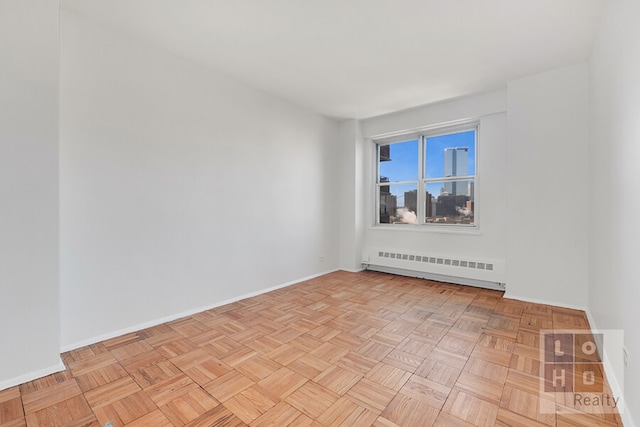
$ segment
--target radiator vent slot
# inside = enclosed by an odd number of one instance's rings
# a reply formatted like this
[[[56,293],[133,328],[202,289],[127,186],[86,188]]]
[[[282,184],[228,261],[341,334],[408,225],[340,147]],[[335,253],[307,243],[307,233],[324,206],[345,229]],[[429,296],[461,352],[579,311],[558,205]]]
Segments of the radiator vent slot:
[[[379,251],[377,257],[395,259],[405,261],[409,264],[416,262],[422,262],[446,266],[453,267],[474,269],[481,270],[493,271],[495,266],[491,263],[479,262],[459,259],[434,257],[430,257],[406,253],[396,253],[383,251]]]

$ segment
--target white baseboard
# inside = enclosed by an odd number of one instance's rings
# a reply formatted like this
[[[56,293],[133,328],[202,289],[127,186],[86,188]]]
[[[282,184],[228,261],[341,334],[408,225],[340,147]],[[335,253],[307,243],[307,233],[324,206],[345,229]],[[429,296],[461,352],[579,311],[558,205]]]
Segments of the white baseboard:
[[[276,290],[290,286],[328,274],[338,271],[338,269],[333,269],[281,284],[268,288],[253,292],[203,306],[150,321],[134,325],[118,330],[62,346],[60,352],[66,352],[120,336],[152,327],[169,322],[228,304]]]
[[[622,396],[623,398],[621,407],[619,411],[623,423],[625,427],[636,427],[636,425],[629,410],[629,405],[626,399],[624,399],[624,391],[620,385],[621,383],[620,379],[616,377],[615,372],[611,363],[609,355],[608,356],[605,351],[602,358],[605,373],[608,383],[614,396]],[[585,309],[585,310],[591,329],[596,331],[599,329],[589,309]]]
[[[534,298],[522,297],[508,293],[508,286],[504,298],[533,303],[537,304],[548,305],[565,308],[583,311],[587,311],[586,307],[574,305],[563,303],[557,301],[543,300]]]
[[[8,380],[0,381],[0,390],[4,390],[42,377],[59,372],[64,371],[66,368],[61,358],[58,363],[58,364],[42,369],[25,374]]]
[[[583,307],[566,304],[555,301],[550,301],[524,297],[520,297],[516,295],[512,295],[507,293],[504,298],[539,304],[549,305],[584,311],[586,313],[591,329],[595,331],[599,329],[588,307]],[[602,357],[603,361],[603,365],[608,382],[611,388],[612,393],[616,396],[624,396],[624,391],[620,385],[620,381],[616,376],[609,357],[606,353]],[[627,401],[623,399],[620,414],[625,427],[637,427],[629,411],[629,405]]]

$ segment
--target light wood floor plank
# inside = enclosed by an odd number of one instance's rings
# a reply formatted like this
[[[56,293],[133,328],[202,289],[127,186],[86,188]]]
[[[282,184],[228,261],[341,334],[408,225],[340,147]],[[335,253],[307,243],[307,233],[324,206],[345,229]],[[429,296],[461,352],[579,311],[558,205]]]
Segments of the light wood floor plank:
[[[579,343],[589,338],[588,320],[582,311],[505,299],[502,292],[372,272],[338,272],[64,353],[65,370],[0,392],[0,427],[63,426],[67,427],[138,426],[238,427],[242,426],[345,427],[365,426],[388,427],[479,427],[490,426],[563,427],[622,426],[619,414],[577,404],[565,395],[540,395],[541,330],[572,329],[580,330]],[[600,360],[585,354],[582,367],[601,374]],[[593,386],[611,393],[604,377]]]

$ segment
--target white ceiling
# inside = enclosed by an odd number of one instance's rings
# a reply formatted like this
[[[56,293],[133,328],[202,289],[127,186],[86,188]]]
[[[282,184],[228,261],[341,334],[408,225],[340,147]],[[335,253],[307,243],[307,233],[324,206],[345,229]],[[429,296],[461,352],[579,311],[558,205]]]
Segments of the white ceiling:
[[[60,0],[63,8],[98,20],[250,85],[328,116],[342,118],[364,118],[473,93],[477,93],[506,87],[507,81],[525,75],[552,69],[586,60],[597,26],[603,0]]]

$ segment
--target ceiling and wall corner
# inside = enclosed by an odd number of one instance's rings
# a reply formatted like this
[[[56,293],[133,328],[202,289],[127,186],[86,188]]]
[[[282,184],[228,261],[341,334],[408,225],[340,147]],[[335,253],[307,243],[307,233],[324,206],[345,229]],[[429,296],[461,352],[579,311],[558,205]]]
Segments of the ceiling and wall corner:
[[[108,25],[113,28],[262,90],[330,117],[360,119],[476,93],[482,93],[505,88],[508,80],[585,61],[588,56],[603,0],[541,0],[529,1],[495,0],[474,1],[406,0],[400,1],[374,0],[301,2],[296,0],[219,0],[214,2],[158,0],[61,0],[62,8]]]

